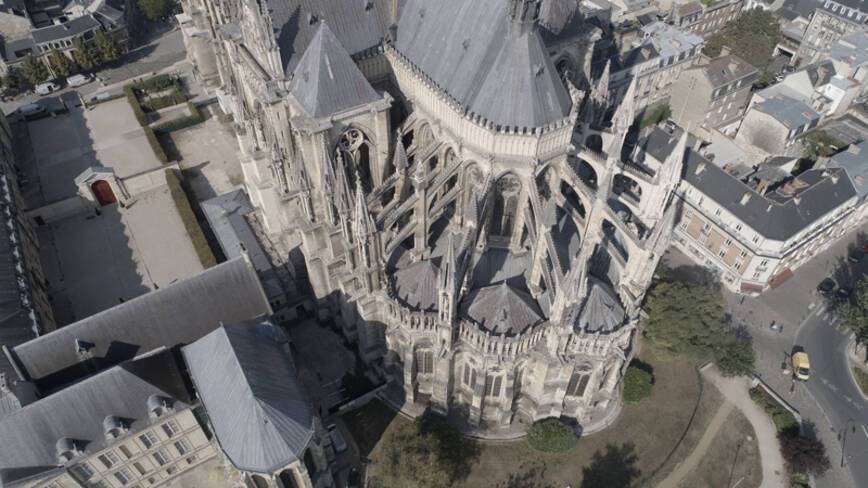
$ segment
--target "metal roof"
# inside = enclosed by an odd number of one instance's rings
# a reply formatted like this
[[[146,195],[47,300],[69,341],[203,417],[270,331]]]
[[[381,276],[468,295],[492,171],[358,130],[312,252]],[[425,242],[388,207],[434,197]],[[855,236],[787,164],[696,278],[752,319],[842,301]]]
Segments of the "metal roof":
[[[414,310],[427,311],[437,311],[439,301],[438,280],[440,269],[429,258],[411,264],[396,271],[393,276],[395,291],[404,305]]]
[[[280,328],[266,321],[250,321],[243,323],[222,326],[182,350],[199,397],[208,413],[210,421],[222,450],[236,468],[245,471],[270,474],[301,458],[314,434],[314,415],[297,376],[290,357],[288,339]]]
[[[53,474],[61,467],[56,446],[59,440],[66,438],[81,442],[85,457],[106,448],[106,435],[103,422],[109,416],[119,417],[129,422],[124,436],[128,437],[156,422],[150,415],[148,399],[155,395],[170,402],[174,409],[186,408],[190,400],[181,375],[170,351],[163,349],[116,366],[79,382],[20,409],[0,419],[0,438],[5,446],[0,452],[0,486],[11,487]]]
[[[848,149],[833,156],[826,167],[833,168],[842,168],[846,170],[847,174],[859,195],[863,200],[868,194],[868,141],[864,141],[857,145],[851,145]]]
[[[539,127],[563,119],[569,114],[572,102],[546,51],[538,29],[519,28],[510,21],[507,10],[509,2],[502,0],[443,0],[436,2],[421,0],[407,0],[403,8],[397,32],[395,47],[443,90],[469,110],[499,125],[523,127]]]
[[[831,46],[830,53],[831,58],[847,63],[853,69],[868,64],[868,34],[864,31],[857,31],[844,36]]]
[[[44,390],[63,385],[92,373],[94,369],[104,369],[140,354],[164,346],[171,347],[192,342],[215,329],[223,322],[230,323],[270,314],[271,310],[254,270],[244,258],[237,258],[206,270],[196,276],[146,294],[17,346],[10,351],[25,374]],[[88,350],[85,354],[79,353],[77,343]]]
[[[353,60],[332,32],[327,24],[322,22],[293,73],[293,77],[290,86],[290,91],[308,114],[315,118],[324,117],[372,102],[376,102],[380,98],[370,85]]]
[[[575,326],[579,329],[592,333],[607,333],[618,329],[624,322],[626,315],[624,310],[611,286],[597,278],[590,276],[588,286],[588,294]]]
[[[699,69],[703,69],[712,86],[719,87],[740,79],[758,73],[754,67],[737,56],[733,55],[726,55],[710,60],[708,64]]]
[[[527,328],[538,324],[544,321],[543,313],[532,296],[509,285],[505,281],[500,284],[489,286],[472,291],[462,303],[462,315],[471,320],[484,329],[496,335],[516,335],[524,332]]]

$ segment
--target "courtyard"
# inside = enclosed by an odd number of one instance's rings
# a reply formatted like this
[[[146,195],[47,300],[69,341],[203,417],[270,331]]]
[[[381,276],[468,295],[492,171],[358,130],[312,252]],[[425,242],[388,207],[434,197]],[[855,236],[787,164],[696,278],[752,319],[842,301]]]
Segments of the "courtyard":
[[[87,109],[76,106],[72,97],[64,97],[70,113],[29,122],[18,128],[16,140],[20,153],[30,155],[20,163],[30,183],[22,190],[30,211],[55,207],[72,209],[53,218],[37,218],[41,257],[58,326],[64,325],[96,313],[150,291],[201,272],[203,268],[167,186],[158,185],[139,193],[124,206],[113,204],[97,208],[82,204],[75,181],[76,177],[88,168],[112,168],[119,178],[150,174],[159,180],[164,170],[162,164],[156,159],[126,101],[122,99],[106,102]]]
[[[627,404],[613,425],[602,431],[581,438],[573,449],[559,453],[546,453],[534,450],[523,440],[504,442],[479,442],[475,455],[466,461],[466,475],[456,484],[463,487],[534,488],[562,487],[603,488],[637,486],[658,486],[695,451],[702,449],[697,462],[682,471],[674,482],[673,487],[717,487],[720,479],[740,480],[739,487],[759,487],[761,480],[757,442],[750,424],[737,409],[722,411],[723,397],[711,383],[701,378],[693,364],[681,358],[663,356],[647,348],[642,353],[641,358],[653,367],[655,382],[651,397],[636,404]],[[387,478],[384,468],[389,445],[411,426],[411,421],[399,415],[380,402],[373,402],[343,417],[343,421],[352,435],[361,458],[369,460],[367,475],[369,479],[379,480],[382,486],[413,486],[411,481]],[[713,422],[722,424],[709,429]]]

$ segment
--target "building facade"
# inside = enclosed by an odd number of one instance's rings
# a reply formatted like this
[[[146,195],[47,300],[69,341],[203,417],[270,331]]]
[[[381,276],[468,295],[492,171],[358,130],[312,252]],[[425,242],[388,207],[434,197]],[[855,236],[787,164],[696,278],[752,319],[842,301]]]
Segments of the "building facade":
[[[843,37],[853,32],[864,31],[868,25],[868,11],[861,1],[850,0],[826,1],[819,1],[802,38],[793,65],[803,65],[823,60],[827,58],[833,44]]]
[[[700,154],[691,152],[687,159],[684,179],[678,191],[678,196],[683,203],[683,209],[674,233],[673,245],[698,264],[717,271],[723,285],[734,292],[755,295],[779,285],[791,277],[800,266],[828,247],[842,236],[866,220],[865,189],[857,189],[854,184],[857,174],[850,175],[855,168],[812,169],[798,176],[772,181],[759,177],[739,179]],[[864,173],[866,164],[863,158],[860,163],[851,162]]]
[[[756,69],[735,55],[725,55],[712,59],[705,59],[703,63],[683,71],[672,87],[672,92],[680,95],[671,99],[672,119],[682,127],[689,127],[695,131],[701,128],[709,130],[725,129],[739,121],[744,114],[751,97],[751,89],[758,76]]]
[[[659,257],[667,247],[674,214],[671,195],[681,173],[681,156],[643,167],[623,167],[619,157],[626,132],[636,115],[634,103],[619,104],[611,125],[600,120],[614,100],[605,83],[591,95],[575,87],[589,87],[590,53],[596,31],[582,22],[577,5],[566,16],[540,18],[546,7],[536,0],[317,2],[290,0],[257,3],[256,1],[185,3],[185,10],[207,14],[221,81],[217,97],[236,125],[247,190],[273,239],[300,239],[321,320],[335,321],[369,366],[391,380],[399,404],[420,406],[464,416],[469,426],[499,428],[516,422],[565,415],[587,426],[608,417],[617,403],[619,381],[630,356],[639,306]],[[631,82],[624,96],[635,101],[636,84]]]
[[[738,17],[745,8],[745,0],[719,0],[721,1],[709,2],[690,1],[683,3],[674,2],[672,8],[672,20],[676,26],[683,30],[706,38],[722,30],[725,25]]]

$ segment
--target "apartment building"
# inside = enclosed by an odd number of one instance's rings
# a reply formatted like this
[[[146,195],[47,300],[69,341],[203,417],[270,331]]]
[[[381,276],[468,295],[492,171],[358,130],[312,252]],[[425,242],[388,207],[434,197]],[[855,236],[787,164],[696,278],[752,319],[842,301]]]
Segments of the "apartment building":
[[[840,39],[850,33],[865,30],[868,23],[868,9],[862,0],[819,0],[814,10],[804,34],[795,57],[794,64],[801,65],[815,62],[827,58],[832,46]]]
[[[610,63],[609,72],[609,91],[614,95],[614,100],[621,100],[632,79],[636,77],[635,102],[637,111],[656,104],[662,103],[669,99],[672,85],[683,70],[692,67],[699,59],[704,42],[702,38],[694,34],[687,33],[665,23],[657,21],[643,27],[634,47],[606,61]]]
[[[744,0],[721,0],[714,2],[701,2],[693,0],[686,2],[674,2],[672,8],[672,20],[676,26],[685,31],[705,37],[709,36],[719,31],[729,22],[736,19],[745,8]]]
[[[30,404],[0,419],[0,436],[7,448],[0,450],[0,471],[4,487],[39,488],[118,488],[134,486],[144,488],[160,486],[216,456],[217,452],[193,412],[194,405],[171,352],[163,348],[122,363]]]
[[[735,55],[724,55],[711,59],[703,57],[701,63],[682,72],[672,86],[672,92],[680,95],[671,99],[672,119],[682,127],[689,127],[693,130],[703,128],[708,130],[717,129],[725,132],[729,126],[737,123],[743,116],[751,97],[751,89],[758,76],[757,70],[752,66]]]
[[[783,283],[806,261],[826,248],[866,218],[865,191],[856,188],[846,169],[836,168],[809,170],[795,178],[781,172],[758,170],[740,179],[695,151],[689,151],[683,180],[677,193],[684,206],[673,236],[673,245],[699,264],[717,270],[725,287],[734,292],[754,295]],[[868,164],[863,158],[859,164],[863,167]],[[777,174],[779,178],[769,178],[768,174]]]

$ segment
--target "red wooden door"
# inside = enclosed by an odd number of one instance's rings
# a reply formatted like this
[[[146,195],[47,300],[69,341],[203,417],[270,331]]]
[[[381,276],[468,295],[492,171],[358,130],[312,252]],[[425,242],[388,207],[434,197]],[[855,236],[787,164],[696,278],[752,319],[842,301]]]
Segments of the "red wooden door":
[[[104,180],[99,180],[92,184],[92,190],[98,201],[101,206],[112,204],[117,202],[116,196],[115,196],[109,183]]]

